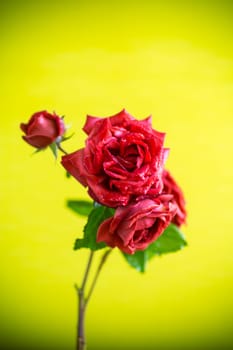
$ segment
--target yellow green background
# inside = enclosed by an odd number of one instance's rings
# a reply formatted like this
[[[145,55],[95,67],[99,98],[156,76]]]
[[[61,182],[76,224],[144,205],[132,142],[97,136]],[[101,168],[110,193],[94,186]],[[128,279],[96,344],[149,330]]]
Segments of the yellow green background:
[[[77,301],[73,284],[81,280],[88,252],[86,250],[75,252],[71,249],[75,238],[81,236],[85,220],[76,216],[65,207],[65,200],[69,198],[87,199],[86,191],[73,179],[66,179],[64,171],[48,150],[32,156],[33,148],[22,141],[19,123],[27,121],[33,112],[45,109],[62,114],[76,135],[63,146],[70,152],[83,147],[85,136],[81,130],[87,114],[108,117],[124,108],[139,119],[152,114],[154,129],[167,132],[166,144],[171,150],[167,166],[183,188],[187,200],[188,224],[182,228],[190,245],[180,252],[157,258],[151,261],[145,274],[141,274],[129,267],[117,250],[109,257],[87,311],[86,330],[89,349],[156,349],[160,350],[185,349],[229,349],[233,347],[232,327],[233,317],[232,281],[233,255],[232,192],[233,72],[232,23],[233,7],[231,1],[93,1],[14,1],[2,0],[0,5],[1,79],[0,170],[1,222],[1,278],[0,299],[1,309],[0,328],[2,349],[74,349]],[[96,264],[100,256],[97,252]]]

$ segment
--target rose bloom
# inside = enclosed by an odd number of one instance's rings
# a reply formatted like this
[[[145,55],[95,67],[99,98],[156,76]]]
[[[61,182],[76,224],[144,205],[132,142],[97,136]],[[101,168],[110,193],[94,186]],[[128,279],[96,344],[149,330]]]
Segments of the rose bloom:
[[[133,254],[136,251],[145,249],[160,236],[171,221],[176,212],[177,206],[172,200],[172,195],[166,195],[162,194],[152,199],[147,198],[136,203],[132,203],[125,207],[118,207],[115,212],[114,216],[103,221],[99,227],[97,234],[97,242],[104,242],[111,247],[117,247],[122,251],[129,254]]]
[[[180,226],[184,223],[186,222],[186,217],[187,215],[185,207],[185,201],[183,193],[181,189],[176,182],[169,172],[165,170],[164,169],[162,179],[163,177],[163,185],[164,183],[163,193],[172,194],[174,202],[177,204],[177,210],[176,214],[172,220],[172,222],[178,226]]]
[[[134,195],[139,195],[146,194],[152,185],[157,193],[161,192],[163,186],[162,181],[162,173],[163,167],[168,150],[163,148],[165,134],[152,129],[151,122],[151,117],[140,121],[136,120],[128,113],[123,110],[116,115],[106,118],[101,118],[88,116],[83,129],[88,136],[85,147],[68,155],[62,156],[62,164],[68,172],[78,180],[83,186],[87,186],[89,194],[94,200],[104,205],[111,207],[123,206],[127,205]]]
[[[61,118],[55,114],[51,114],[46,111],[40,111],[33,114],[27,124],[21,123],[20,126],[21,130],[25,133],[25,136],[22,136],[25,141],[32,146],[40,149],[48,146],[58,139],[64,134],[65,130],[65,126],[62,118]]]

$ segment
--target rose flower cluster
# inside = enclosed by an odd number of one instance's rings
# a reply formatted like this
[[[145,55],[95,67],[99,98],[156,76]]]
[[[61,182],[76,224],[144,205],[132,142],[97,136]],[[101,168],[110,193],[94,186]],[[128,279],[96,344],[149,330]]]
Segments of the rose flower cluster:
[[[88,192],[91,198],[102,205],[116,209],[113,216],[103,221],[99,227],[97,234],[97,242],[104,242],[111,247],[118,247],[123,253],[132,254],[139,250],[144,250],[163,233],[166,227],[171,223],[179,226],[185,222],[186,214],[184,198],[181,190],[169,172],[163,168],[169,151],[164,145],[165,134],[152,129],[151,117],[141,120],[135,120],[127,111],[123,110],[114,116],[103,118],[88,116],[83,129],[87,136],[85,147],[70,154],[63,156],[61,162],[64,168],[84,186],[88,188]]]
[[[186,221],[185,203],[182,191],[168,171],[163,168],[169,151],[164,145],[165,134],[152,129],[151,117],[138,121],[127,112],[123,110],[114,116],[103,118],[88,116],[83,129],[87,136],[85,148],[63,156],[61,162],[64,168],[84,186],[88,188],[88,193],[93,200],[104,206],[116,209],[114,215],[101,223],[97,233],[97,242],[104,242],[111,247],[118,247],[123,253],[132,254],[139,250],[144,250],[161,235],[170,223],[180,226]],[[55,114],[51,114],[46,111],[34,113],[28,123],[19,125],[25,134],[22,139],[39,150],[48,146],[57,148],[64,152],[60,145],[63,140],[67,139],[64,135],[66,130],[63,119]]]

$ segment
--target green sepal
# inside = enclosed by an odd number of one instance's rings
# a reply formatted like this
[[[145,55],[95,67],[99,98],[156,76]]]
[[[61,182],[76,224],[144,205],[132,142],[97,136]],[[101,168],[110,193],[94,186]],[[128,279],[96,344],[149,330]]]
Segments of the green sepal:
[[[164,254],[177,251],[181,249],[187,245],[186,241],[183,234],[177,226],[171,223],[164,231],[162,235],[155,241],[148,246],[145,250],[136,252],[132,255],[124,253],[123,254],[130,266],[141,272],[145,272],[147,263],[151,258],[155,256]]]
[[[63,142],[68,140],[74,136],[76,134],[74,133],[70,134],[72,135],[67,136],[63,136],[60,142]]]
[[[93,202],[82,200],[67,200],[67,202],[66,203],[68,208],[69,208],[76,213],[83,216],[87,216],[89,215],[93,208]]]
[[[49,146],[52,151],[53,155],[54,155],[55,159],[57,159],[58,153],[58,148],[56,143],[54,142],[49,145]]]
[[[93,208],[88,217],[88,219],[87,223],[84,228],[84,235],[82,239],[76,239],[74,246],[74,250],[76,250],[82,248],[88,248],[92,250],[98,250],[103,248],[107,245],[103,242],[101,242],[97,243],[96,240],[97,232],[100,225],[103,221],[110,217],[114,215],[114,209],[110,208],[100,205],[98,205]]]
[[[31,154],[34,155],[35,154],[46,150],[46,148],[36,148],[36,150]]]

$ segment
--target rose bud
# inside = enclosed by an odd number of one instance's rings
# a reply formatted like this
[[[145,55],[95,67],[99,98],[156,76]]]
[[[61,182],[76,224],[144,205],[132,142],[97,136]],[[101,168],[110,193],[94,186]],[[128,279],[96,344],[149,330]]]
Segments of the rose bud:
[[[32,115],[28,123],[27,124],[21,123],[20,126],[21,130],[26,134],[22,136],[25,141],[32,146],[41,149],[46,147],[52,144],[53,142],[60,141],[65,131],[65,126],[62,118],[56,115],[55,113],[51,114],[46,111],[41,111]]]
[[[152,186],[157,194],[161,192],[163,187],[162,178],[162,172],[165,160],[168,153],[167,149],[163,148],[165,134],[152,129],[151,121],[151,117],[138,121],[124,110],[115,115],[107,118],[101,118],[88,116],[83,129],[88,136],[85,147],[68,155],[62,156],[62,164],[68,172],[78,180],[83,186],[88,187],[88,193],[95,201],[110,207],[125,206],[136,196],[146,194]]]
[[[176,204],[172,202],[172,195],[163,195],[163,194],[151,199],[148,198],[135,203],[132,203],[125,207],[118,207],[115,212],[114,216],[103,221],[99,227],[97,234],[97,242],[104,242],[111,247],[117,247],[122,251],[129,254],[132,254],[139,250],[144,250],[162,234],[171,221],[176,212]]]
[[[166,170],[164,170],[162,175],[164,187],[163,189],[163,193],[170,194],[172,194],[174,202],[177,204],[177,210],[176,214],[172,220],[172,222],[178,226],[180,226],[184,223],[186,222],[186,217],[187,215],[185,207],[185,201],[183,193],[181,189],[176,182],[169,172]]]

